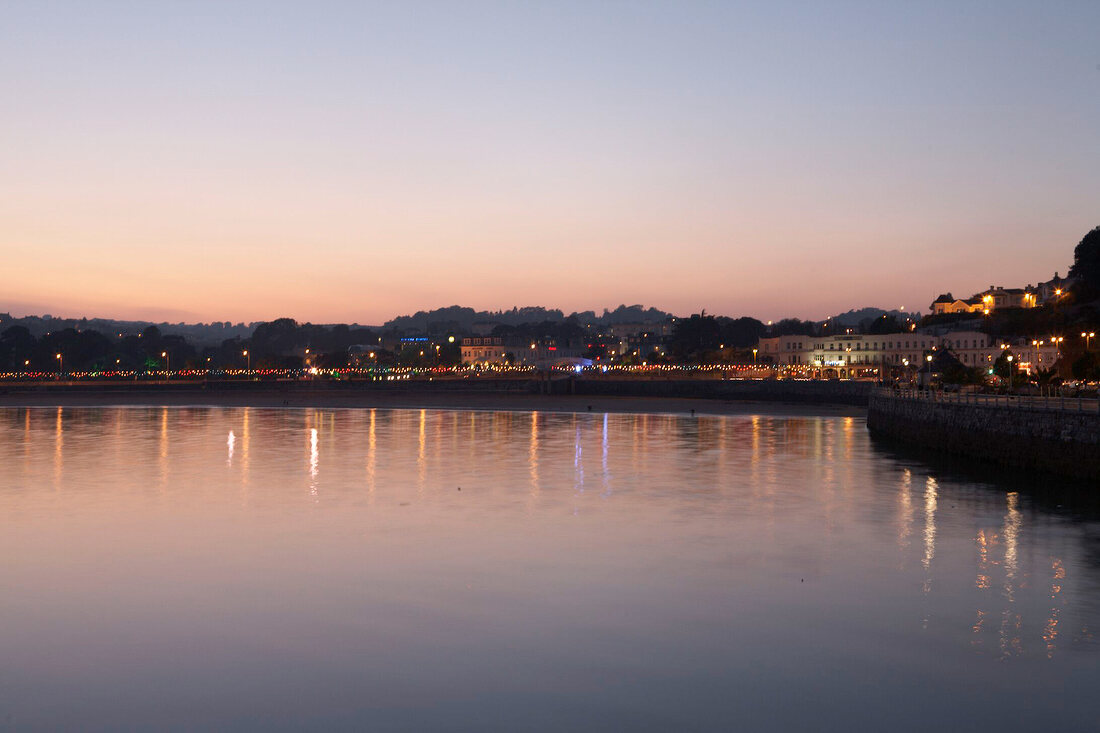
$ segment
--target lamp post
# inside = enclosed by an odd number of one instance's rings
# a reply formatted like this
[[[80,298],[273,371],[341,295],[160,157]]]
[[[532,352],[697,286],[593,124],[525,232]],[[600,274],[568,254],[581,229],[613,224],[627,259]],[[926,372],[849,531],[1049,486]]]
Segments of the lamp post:
[[[1091,338],[1095,336],[1095,332],[1082,332],[1080,336],[1086,339],[1086,351],[1090,351],[1090,346]]]
[[[1007,358],[1009,377],[1009,386],[1010,392],[1013,388],[1013,354],[1008,354]]]
[[[1052,343],[1056,346],[1056,361],[1060,361],[1060,345],[1064,338],[1064,337],[1059,336],[1057,337],[1052,337],[1051,339]]]
[[[163,351],[161,356],[165,359],[166,369],[166,380],[170,378],[170,356],[167,351]]]
[[[248,350],[243,350],[242,355],[246,357],[246,372],[251,372],[250,363],[250,354]]]
[[[757,356],[758,350],[759,349],[756,348],[752,349],[754,367],[757,363]]]
[[[58,360],[59,368],[59,379],[63,374],[63,357],[61,353],[57,353],[55,358]]]

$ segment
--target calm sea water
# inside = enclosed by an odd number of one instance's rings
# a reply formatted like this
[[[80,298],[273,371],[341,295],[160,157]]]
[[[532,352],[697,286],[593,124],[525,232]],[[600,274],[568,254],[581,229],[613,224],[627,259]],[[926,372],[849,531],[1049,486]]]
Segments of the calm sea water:
[[[961,479],[873,446],[861,419],[381,410],[0,409],[0,727],[18,729],[701,730],[1094,730],[1100,715],[1100,522],[1012,487]]]

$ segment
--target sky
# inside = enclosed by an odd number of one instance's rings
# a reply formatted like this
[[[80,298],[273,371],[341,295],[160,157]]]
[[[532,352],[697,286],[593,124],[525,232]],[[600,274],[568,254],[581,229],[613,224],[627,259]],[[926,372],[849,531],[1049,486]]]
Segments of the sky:
[[[819,318],[865,305],[924,311],[941,291],[966,296],[990,285],[1021,286],[1067,272],[1075,244],[1100,220],[1100,2],[597,2],[131,2],[6,2],[0,4],[0,311],[61,316],[245,322],[287,316],[303,321],[378,323],[399,314],[456,304],[487,310],[536,304],[571,311],[640,303],[677,313]]]

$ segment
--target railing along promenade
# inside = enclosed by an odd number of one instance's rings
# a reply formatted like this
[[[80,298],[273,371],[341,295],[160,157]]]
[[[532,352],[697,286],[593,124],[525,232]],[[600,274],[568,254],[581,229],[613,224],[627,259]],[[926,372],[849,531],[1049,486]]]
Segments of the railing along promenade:
[[[1100,414],[1100,400],[1095,397],[1067,397],[1063,395],[1037,395],[992,394],[966,391],[948,392],[941,390],[927,389],[878,387],[874,390],[873,395],[908,400],[918,400],[936,403],[998,407],[1034,412],[1049,411],[1068,412],[1094,412]]]

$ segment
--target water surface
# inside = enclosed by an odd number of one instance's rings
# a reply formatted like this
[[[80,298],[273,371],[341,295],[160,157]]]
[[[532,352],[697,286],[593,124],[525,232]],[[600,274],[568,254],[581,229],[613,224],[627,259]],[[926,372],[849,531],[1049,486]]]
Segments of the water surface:
[[[1090,729],[1100,717],[1095,691],[1100,680],[1100,524],[1092,517],[1039,500],[1022,488],[964,479],[874,447],[861,419],[380,410],[125,408],[0,409],[0,728],[116,730],[120,729],[623,730]]]

